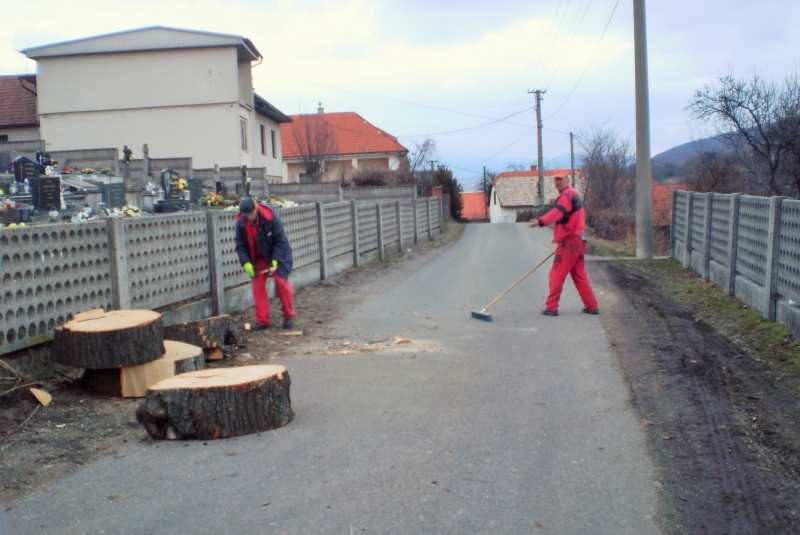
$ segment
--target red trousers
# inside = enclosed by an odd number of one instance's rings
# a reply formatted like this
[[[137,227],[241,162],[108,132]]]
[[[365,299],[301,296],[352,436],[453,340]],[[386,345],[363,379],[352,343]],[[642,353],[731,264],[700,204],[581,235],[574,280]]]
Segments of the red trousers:
[[[598,303],[589,282],[588,276],[585,270],[584,261],[586,250],[586,242],[577,236],[573,235],[558,243],[552,268],[549,277],[549,283],[550,293],[546,302],[546,309],[557,311],[565,280],[569,273],[571,277],[586,309],[598,309]]]
[[[262,259],[258,259],[255,267],[256,273],[256,277],[251,280],[252,288],[255,304],[255,316],[256,322],[262,325],[271,325],[270,310],[267,285],[268,275],[261,272],[267,269],[269,264]],[[295,311],[293,307],[293,287],[288,279],[281,276],[276,272],[272,275],[275,285],[276,292],[280,300],[282,312],[284,318],[291,318],[295,317]]]

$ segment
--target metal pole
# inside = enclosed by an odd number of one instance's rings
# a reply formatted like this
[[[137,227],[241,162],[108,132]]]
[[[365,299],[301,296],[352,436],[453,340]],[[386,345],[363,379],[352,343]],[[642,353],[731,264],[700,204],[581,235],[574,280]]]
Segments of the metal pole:
[[[637,258],[653,258],[652,193],[651,188],[652,174],[650,148],[649,99],[647,51],[645,6],[645,0],[633,0],[634,29],[635,71],[636,120],[636,213],[637,235]]]

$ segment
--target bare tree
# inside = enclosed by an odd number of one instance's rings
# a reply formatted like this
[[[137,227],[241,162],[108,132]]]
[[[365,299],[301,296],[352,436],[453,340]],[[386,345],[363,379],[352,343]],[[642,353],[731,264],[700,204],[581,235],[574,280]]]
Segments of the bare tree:
[[[301,160],[311,182],[319,182],[325,172],[327,164],[336,152],[336,142],[332,131],[329,127],[325,114],[310,115],[302,116],[303,123],[294,129],[294,135],[299,151]]]
[[[746,174],[738,159],[734,154],[712,151],[707,152],[699,151],[697,155],[687,162],[684,180],[693,191],[702,192],[733,193],[738,192],[751,193],[748,189]]]
[[[583,171],[585,179],[585,189],[583,193],[586,204],[594,210],[607,210],[629,212],[633,209],[635,202],[635,186],[634,157],[629,139],[624,139],[615,131],[601,125],[591,127],[587,132],[578,132],[577,138],[583,153],[580,166]]]
[[[782,119],[782,87],[755,74],[749,79],[736,79],[732,72],[718,79],[718,85],[705,87],[697,91],[687,107],[695,119],[712,124],[720,138],[731,147],[741,163],[751,174],[756,181],[748,187],[755,193],[770,195],[788,194],[791,187],[782,167],[785,152],[778,139],[778,129]]]

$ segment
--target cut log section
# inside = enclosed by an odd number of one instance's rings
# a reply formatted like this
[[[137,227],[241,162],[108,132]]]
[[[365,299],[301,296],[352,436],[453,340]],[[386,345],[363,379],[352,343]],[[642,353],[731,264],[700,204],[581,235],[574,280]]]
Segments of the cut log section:
[[[52,358],[55,362],[80,368],[95,369],[105,369],[142,364],[160,358],[165,352],[163,341],[163,320],[161,314],[148,310],[117,310],[106,312],[101,316],[90,318],[83,317],[79,320],[73,320],[56,329],[52,349]]]
[[[204,352],[202,348],[181,342],[166,340],[164,344],[166,351],[162,357],[154,361],[139,365],[115,369],[99,370],[87,369],[84,373],[82,381],[87,389],[103,395],[118,397],[144,397],[148,388],[162,380],[184,373],[205,369]]]
[[[137,419],[152,437],[158,439],[218,439],[260,432],[280,427],[290,422],[294,416],[290,400],[290,377],[285,367],[278,365],[259,365],[205,370],[183,374],[160,382],[150,387],[144,400],[136,412]]]
[[[181,323],[164,327],[164,339],[183,341],[190,344],[204,348],[223,347],[225,338],[230,329],[230,323],[231,319],[229,315],[222,315],[189,322]]]

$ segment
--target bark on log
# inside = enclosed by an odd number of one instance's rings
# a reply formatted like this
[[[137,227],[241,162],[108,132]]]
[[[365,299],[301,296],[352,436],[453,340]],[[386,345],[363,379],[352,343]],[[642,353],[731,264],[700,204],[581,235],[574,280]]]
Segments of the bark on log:
[[[260,365],[206,370],[188,373],[165,380],[151,386],[136,413],[137,419],[152,437],[158,439],[210,439],[225,438],[260,432],[280,427],[290,422],[294,415],[290,400],[290,377],[285,367],[278,365]]]
[[[141,364],[158,359],[165,353],[163,342],[163,320],[161,314],[147,310],[117,310],[104,313],[101,317],[79,321],[74,319],[55,330],[52,354],[52,361],[80,368],[99,369],[117,368]]]
[[[166,351],[162,357],[149,363],[115,369],[99,370],[87,369],[84,373],[82,380],[84,387],[94,392],[104,395],[118,397],[144,397],[148,388],[162,380],[184,373],[205,369],[204,349],[181,342],[165,340],[164,344]]]
[[[190,322],[186,322],[164,327],[164,339],[180,341],[204,348],[220,347],[224,345],[225,338],[230,329],[230,321],[231,319],[229,315],[221,315]]]

